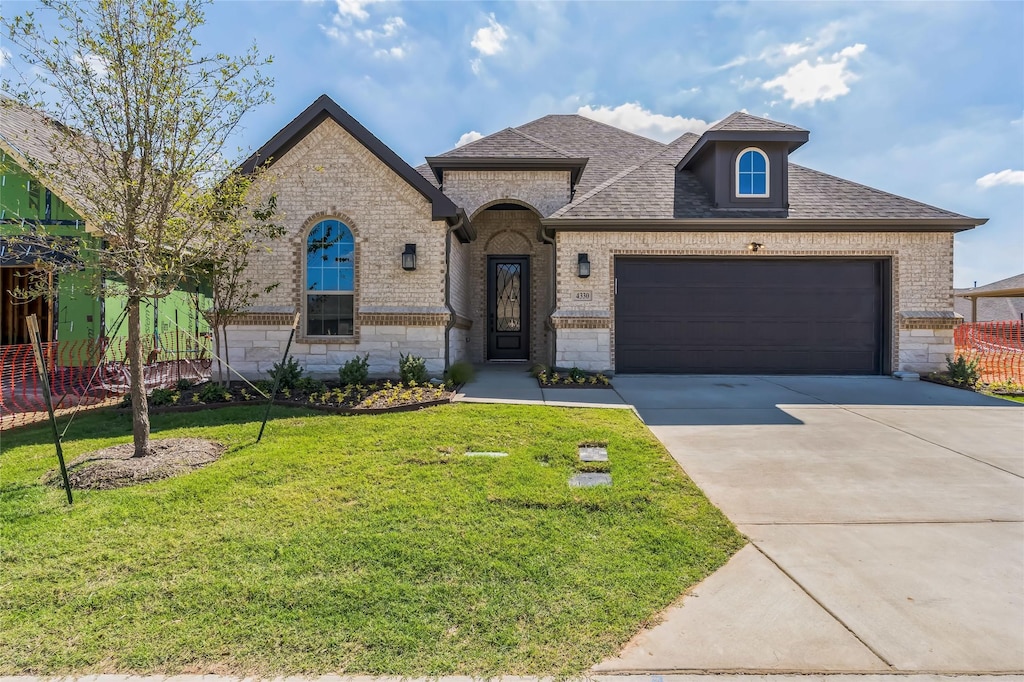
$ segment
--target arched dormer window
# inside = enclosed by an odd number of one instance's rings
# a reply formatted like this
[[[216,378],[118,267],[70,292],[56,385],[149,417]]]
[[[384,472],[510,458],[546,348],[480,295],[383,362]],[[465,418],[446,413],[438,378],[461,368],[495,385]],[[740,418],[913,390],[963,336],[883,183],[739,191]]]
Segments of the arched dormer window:
[[[351,336],[354,332],[354,238],[350,229],[339,220],[329,219],[316,223],[308,233],[305,260],[305,315],[307,336]]]
[[[739,155],[736,162],[736,197],[769,197],[769,164],[767,155],[758,148],[749,148],[743,150]]]

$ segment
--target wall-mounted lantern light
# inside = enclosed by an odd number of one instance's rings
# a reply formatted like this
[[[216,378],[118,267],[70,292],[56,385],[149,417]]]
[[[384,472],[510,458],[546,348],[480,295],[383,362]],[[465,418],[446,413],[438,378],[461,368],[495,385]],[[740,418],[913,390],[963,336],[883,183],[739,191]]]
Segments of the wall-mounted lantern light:
[[[405,249],[401,255],[402,263],[402,268],[407,271],[412,271],[416,269],[416,263],[417,259],[416,252],[416,244],[405,244]]]
[[[590,276],[590,265],[589,258],[587,253],[578,253],[578,276],[581,278],[586,278]]]
[[[760,250],[764,245],[760,243],[752,241],[747,246],[748,251],[752,252],[756,252]]]

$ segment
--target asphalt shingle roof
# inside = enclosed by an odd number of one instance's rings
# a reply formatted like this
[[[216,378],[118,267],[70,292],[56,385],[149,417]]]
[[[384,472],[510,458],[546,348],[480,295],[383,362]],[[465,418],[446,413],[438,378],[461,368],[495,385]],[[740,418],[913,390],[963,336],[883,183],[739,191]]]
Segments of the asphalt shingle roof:
[[[456,158],[545,158],[574,157],[590,159],[577,186],[573,202],[556,211],[551,217],[564,219],[647,220],[722,218],[780,218],[779,210],[716,209],[701,182],[689,171],[675,171],[679,162],[702,138],[688,132],[667,145],[579,115],[549,115],[515,128],[509,128],[441,155]],[[789,165],[789,218],[833,220],[856,219],[965,219],[965,216],[791,163]],[[807,133],[802,128],[737,111],[709,128],[708,132]],[[427,164],[416,169],[436,186],[436,179]]]
[[[748,131],[771,132],[809,132],[793,125],[751,115],[744,112],[735,112],[708,128],[709,131]]]
[[[443,158],[570,158],[568,154],[545,142],[512,128],[507,128],[500,131],[439,155]]]

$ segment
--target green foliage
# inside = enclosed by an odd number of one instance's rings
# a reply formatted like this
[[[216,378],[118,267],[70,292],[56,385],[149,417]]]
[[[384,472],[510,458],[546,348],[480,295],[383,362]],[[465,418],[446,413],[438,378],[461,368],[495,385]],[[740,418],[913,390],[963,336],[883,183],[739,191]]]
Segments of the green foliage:
[[[291,355],[283,362],[276,362],[268,373],[272,382],[277,380],[279,389],[295,389],[304,372],[303,368],[299,364],[297,360]]]
[[[185,391],[191,388],[194,384],[194,382],[186,378],[182,378],[177,381],[176,385],[177,391]]]
[[[400,378],[403,383],[410,384],[423,384],[429,382],[429,376],[426,369],[425,359],[419,356],[400,354],[399,368]]]
[[[308,376],[304,376],[295,381],[295,389],[300,392],[308,394],[322,391],[327,387],[323,381]]]
[[[575,382],[580,382],[580,380],[584,380],[586,376],[585,371],[575,366],[570,369],[568,374],[570,379]]]
[[[203,385],[195,395],[198,396],[198,401],[204,403],[226,402],[231,400],[231,394],[222,386],[216,382],[210,381]]]
[[[961,353],[955,361],[948,357],[946,361],[950,379],[953,383],[970,387],[974,387],[978,382],[980,378],[979,363],[977,358],[968,361]]]
[[[464,361],[458,362],[451,365],[446,373],[446,381],[456,387],[460,387],[472,381],[475,376],[475,370],[472,364]]]
[[[368,353],[361,356],[356,356],[344,363],[339,369],[339,379],[341,384],[346,385],[358,385],[367,382],[369,372],[368,367]]]
[[[171,389],[159,388],[155,388],[149,398],[149,406],[164,406],[173,405],[177,403],[180,397],[179,393]]]

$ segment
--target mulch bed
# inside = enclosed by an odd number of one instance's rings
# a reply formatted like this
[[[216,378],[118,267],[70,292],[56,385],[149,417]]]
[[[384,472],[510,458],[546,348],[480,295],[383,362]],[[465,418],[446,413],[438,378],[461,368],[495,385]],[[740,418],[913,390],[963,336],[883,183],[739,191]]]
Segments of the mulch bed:
[[[68,473],[72,489],[110,490],[177,476],[203,467],[219,459],[226,448],[220,443],[197,438],[175,438],[150,441],[152,454],[138,458],[134,457],[134,445],[130,443],[114,446],[84,454],[68,464]],[[63,487],[59,470],[53,470],[44,477],[45,484]]]

